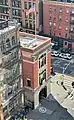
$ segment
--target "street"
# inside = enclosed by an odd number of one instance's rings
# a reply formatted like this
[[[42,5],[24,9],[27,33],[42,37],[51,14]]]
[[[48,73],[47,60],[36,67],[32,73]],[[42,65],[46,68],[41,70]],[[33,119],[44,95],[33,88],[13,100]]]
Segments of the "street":
[[[67,109],[63,108],[56,100],[51,94],[47,97],[49,98],[46,98],[43,100],[42,101],[41,105],[40,105],[35,109],[29,113],[27,117],[28,117],[28,120],[73,120],[74,119],[67,111]]]
[[[65,69],[66,67],[68,68],[65,70],[64,74],[66,74],[66,75],[74,76],[74,63],[73,62],[71,62],[72,60],[66,60],[66,59],[63,59],[58,57],[52,57],[52,67],[53,67],[53,71],[57,73],[63,73],[63,69]],[[69,67],[68,64],[69,64]],[[71,62],[71,63],[70,62]],[[69,63],[70,63],[70,64]],[[67,67],[68,66],[68,67]]]

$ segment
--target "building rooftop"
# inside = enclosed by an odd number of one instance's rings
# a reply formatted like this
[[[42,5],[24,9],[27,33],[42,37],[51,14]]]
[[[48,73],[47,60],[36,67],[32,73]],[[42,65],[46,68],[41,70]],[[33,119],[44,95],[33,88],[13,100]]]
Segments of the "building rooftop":
[[[72,7],[74,8],[74,4],[73,3],[63,2],[51,1],[44,1],[44,3],[45,3],[49,4],[47,3],[54,5],[54,6],[58,5],[60,6],[64,6],[67,7],[65,6]]]
[[[3,19],[0,19],[0,30],[4,29],[4,28],[8,27],[8,21]]]
[[[45,42],[47,41],[45,39],[45,41],[39,38],[26,37],[21,37],[20,40],[20,45],[24,48],[32,49],[33,50]]]
[[[7,21],[9,20],[3,21],[5,20],[0,19],[0,34],[4,34],[4,33],[13,29],[19,25],[21,24],[19,22],[18,25],[16,21]]]

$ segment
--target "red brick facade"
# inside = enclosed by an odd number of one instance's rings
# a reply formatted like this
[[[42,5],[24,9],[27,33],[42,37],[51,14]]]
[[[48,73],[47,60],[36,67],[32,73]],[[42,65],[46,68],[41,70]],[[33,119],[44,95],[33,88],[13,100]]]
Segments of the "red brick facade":
[[[50,70],[51,67],[51,63],[50,65],[51,61],[51,53],[52,52],[48,51],[47,58],[47,71],[48,77],[49,77],[51,73],[51,68]]]
[[[70,44],[72,44],[74,37],[74,5],[70,3],[58,2],[52,1],[52,2],[50,1],[48,2],[44,2],[43,7],[43,17],[44,15],[43,20],[43,28],[44,34],[49,34],[47,35],[55,36],[61,38],[63,38],[63,41],[65,40],[66,41]],[[66,42],[63,42],[63,48],[64,47],[69,47],[71,46],[70,45],[66,46],[65,45],[64,43]],[[73,45],[71,45],[72,48],[73,48]]]
[[[21,46],[22,60],[22,66],[23,74],[22,72],[24,81],[24,86],[27,86],[27,81],[28,79],[31,80],[31,88],[34,89],[38,87],[39,87],[39,55],[38,58],[35,60],[31,55],[31,54],[36,52],[43,48],[45,46],[49,44],[50,46],[51,40],[47,40],[51,38],[39,37],[38,35],[37,38],[44,39],[42,40],[46,41],[44,45],[44,43],[40,46],[39,46],[34,50],[33,51],[29,49],[25,48],[22,48]],[[49,48],[47,51],[46,49],[47,53],[46,52],[47,56],[46,60],[47,66],[46,65],[47,69],[47,77],[49,77],[51,73],[50,69],[51,67],[51,53]],[[21,33],[20,32],[20,36],[24,36],[25,38],[26,34],[24,32],[23,34]],[[34,36],[27,34],[28,37],[34,37]],[[27,51],[27,55],[26,53]]]

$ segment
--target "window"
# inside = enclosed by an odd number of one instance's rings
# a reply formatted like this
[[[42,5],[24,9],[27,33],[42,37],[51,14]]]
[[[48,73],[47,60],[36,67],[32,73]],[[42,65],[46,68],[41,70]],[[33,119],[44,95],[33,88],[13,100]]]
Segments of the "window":
[[[10,88],[8,88],[8,96],[12,94],[12,87]]]
[[[15,0],[12,1],[12,6],[15,7],[20,7],[21,3],[20,1],[15,1],[17,0],[13,1]]]
[[[60,8],[60,14],[62,12],[62,8]]]
[[[27,2],[24,2],[24,8],[27,9]]]
[[[56,17],[54,17],[54,22],[56,19]]]
[[[25,18],[29,18],[28,17],[25,12]]]
[[[72,9],[72,14],[74,14],[74,9]]]
[[[52,34],[52,32],[50,28],[49,33],[51,36]]]
[[[31,87],[31,81],[29,80],[27,80],[27,86],[30,87]]]
[[[51,27],[52,23],[52,22],[50,22],[49,24]]]
[[[71,31],[73,31],[73,27],[71,27]]]
[[[7,89],[5,89],[4,91],[3,89],[2,95],[4,99],[7,99],[7,95],[6,92],[7,94]]]
[[[33,13],[33,19],[35,19],[35,13]]]
[[[3,112],[6,112],[7,111],[7,107],[6,105],[3,109]]]
[[[56,13],[56,8],[54,10]]]
[[[46,79],[46,69],[44,69],[39,75],[39,84],[42,85],[43,81],[47,80]]]
[[[18,16],[20,15],[20,11],[18,10],[13,9],[12,14]]]
[[[11,61],[12,61],[18,57],[18,52],[16,51],[13,53],[11,53]]]
[[[14,99],[14,106],[15,108],[18,104],[18,98]]]
[[[54,35],[55,37],[55,32],[53,33]]]
[[[28,28],[28,21],[25,21],[25,27]]]
[[[53,18],[50,16],[49,19],[50,20]]]
[[[72,22],[74,19],[74,17],[71,17]]]
[[[32,23],[30,22],[29,24],[29,28],[32,29]]]
[[[61,36],[61,33],[59,33],[59,36]]]
[[[12,45],[15,45],[16,41],[15,42],[15,38],[16,37],[12,36]]]
[[[15,7],[18,7],[18,1],[15,1]]]
[[[66,15],[66,22],[68,22],[68,17]]]
[[[67,45],[67,42],[65,40],[65,45]]]
[[[14,11],[13,9],[12,14],[15,15],[15,10]]]
[[[66,31],[68,30],[67,26],[66,29],[65,27]]]
[[[29,8],[31,8],[31,2],[29,2]]]
[[[32,19],[32,14],[30,12],[29,17],[29,19]]]
[[[59,20],[61,21],[62,20],[62,16],[60,14],[59,16]]]
[[[67,37],[67,32],[65,35],[66,39]]]
[[[2,0],[4,5],[5,5],[7,0]]]
[[[6,41],[6,48],[7,48],[11,47],[9,37]]]
[[[52,12],[52,8],[50,6],[49,11],[50,12]]]
[[[33,28],[35,31],[35,22],[33,22]]]
[[[60,31],[62,29],[60,25],[59,28]]]
[[[66,13],[69,13],[69,10],[67,8]]]
[[[19,86],[18,87],[18,82],[17,82],[15,84],[14,82],[13,88],[15,92],[17,90]]]
[[[54,23],[54,26],[56,26],[56,23]]]
[[[8,13],[9,12],[8,8],[6,8],[0,7],[0,12],[3,13]]]
[[[6,48],[3,40],[1,43],[1,51],[3,52]]]
[[[9,110],[11,111],[14,107],[12,102],[10,102],[9,105]]]
[[[41,56],[39,59],[39,68],[45,65],[46,63],[46,53],[45,53],[42,55]]]

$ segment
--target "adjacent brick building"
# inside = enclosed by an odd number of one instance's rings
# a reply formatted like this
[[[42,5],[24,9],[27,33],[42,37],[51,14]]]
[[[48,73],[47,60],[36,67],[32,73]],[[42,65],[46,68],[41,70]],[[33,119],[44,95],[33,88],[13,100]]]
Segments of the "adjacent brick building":
[[[58,41],[59,47],[64,46],[62,47],[70,49],[73,53],[74,49],[74,7],[73,3],[66,3],[62,2],[50,1],[49,2],[46,0],[43,5],[43,17],[44,15],[43,20],[43,29],[44,33],[50,35],[50,36],[54,36],[54,40]]]
[[[50,80],[51,68],[51,54],[50,50],[51,44],[51,38],[44,37],[40,36],[37,35],[35,39],[35,36],[30,34],[24,33],[20,33],[20,39],[21,49],[22,65],[22,72],[25,92],[24,91],[25,97],[25,104],[29,105],[33,108],[36,108],[38,106],[40,99],[41,101],[41,96],[47,97],[50,92],[50,82],[49,78]]]
[[[71,3],[69,2],[74,3],[74,0],[56,0],[59,2],[68,2]]]

